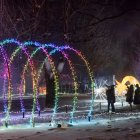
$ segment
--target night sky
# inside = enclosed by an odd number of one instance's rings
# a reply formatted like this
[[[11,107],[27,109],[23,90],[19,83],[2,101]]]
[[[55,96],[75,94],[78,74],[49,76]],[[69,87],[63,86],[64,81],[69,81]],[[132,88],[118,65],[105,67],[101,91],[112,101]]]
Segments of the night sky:
[[[96,75],[110,75],[115,74],[118,78],[122,79],[126,75],[131,75],[136,76],[140,81],[140,46],[140,1],[138,0],[1,0],[1,4],[0,11],[1,15],[0,22],[0,36],[1,40],[7,38],[16,38],[21,41],[28,40],[34,40],[42,42],[51,42],[60,45],[69,44],[69,45],[82,51],[88,59],[95,74]]]

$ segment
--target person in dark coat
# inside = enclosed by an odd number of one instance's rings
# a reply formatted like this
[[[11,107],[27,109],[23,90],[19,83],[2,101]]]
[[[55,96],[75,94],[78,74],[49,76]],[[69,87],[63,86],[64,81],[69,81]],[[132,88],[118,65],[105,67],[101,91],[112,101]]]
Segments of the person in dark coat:
[[[138,84],[136,84],[136,88],[135,92],[134,99],[133,103],[136,105],[140,104],[140,88]]]
[[[114,85],[110,85],[112,86],[108,87],[107,91],[106,89],[106,93],[108,104],[108,113],[110,110],[110,106],[111,104],[112,112],[115,112],[115,105],[114,107],[115,99],[115,92]]]
[[[127,91],[126,98],[126,103],[127,101],[130,105],[131,110],[132,112],[132,105],[133,99],[134,89],[133,85],[130,85],[130,88],[129,86]]]

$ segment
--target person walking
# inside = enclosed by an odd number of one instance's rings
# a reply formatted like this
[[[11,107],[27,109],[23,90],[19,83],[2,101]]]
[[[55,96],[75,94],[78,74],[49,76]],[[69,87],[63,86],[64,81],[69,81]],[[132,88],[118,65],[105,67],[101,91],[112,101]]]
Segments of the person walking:
[[[107,91],[106,89],[106,93],[108,104],[108,113],[110,110],[110,104],[111,106],[112,112],[115,112],[115,105],[114,107],[115,99],[115,92],[114,85],[110,85],[112,86],[108,87]]]

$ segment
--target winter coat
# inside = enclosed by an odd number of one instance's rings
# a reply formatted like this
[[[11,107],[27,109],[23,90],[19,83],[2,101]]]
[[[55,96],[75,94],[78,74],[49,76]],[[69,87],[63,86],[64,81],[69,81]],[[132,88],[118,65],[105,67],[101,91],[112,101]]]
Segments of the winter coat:
[[[130,86],[128,89],[126,96],[126,102],[130,103],[129,104],[133,102],[133,91],[134,93],[133,87]]]
[[[115,103],[115,96],[114,89],[107,89],[106,94],[108,102],[112,102]]]
[[[135,90],[134,101],[133,102],[135,105],[140,104],[140,88],[138,88]]]

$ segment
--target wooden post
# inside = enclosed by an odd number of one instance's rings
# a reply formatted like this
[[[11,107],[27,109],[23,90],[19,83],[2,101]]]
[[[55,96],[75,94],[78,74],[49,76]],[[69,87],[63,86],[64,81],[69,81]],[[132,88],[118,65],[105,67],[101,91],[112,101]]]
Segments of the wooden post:
[[[25,116],[25,112],[23,110],[22,114],[23,112],[22,116],[23,114],[23,119]]]
[[[6,120],[5,123],[5,127],[8,128],[8,124]]]
[[[88,116],[88,120],[90,123],[91,119],[91,116]]]
[[[122,102],[122,108],[123,106],[123,100]]]
[[[38,112],[38,116],[40,116],[40,112],[41,114],[40,109]]]
[[[100,112],[101,110],[101,101],[100,103]]]
[[[65,108],[66,114],[68,111],[68,106],[66,104]]]

